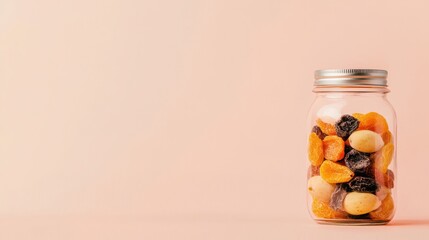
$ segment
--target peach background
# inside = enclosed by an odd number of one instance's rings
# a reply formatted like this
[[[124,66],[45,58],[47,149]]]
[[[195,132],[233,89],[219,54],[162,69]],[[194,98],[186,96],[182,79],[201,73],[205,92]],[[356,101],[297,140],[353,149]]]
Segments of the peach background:
[[[361,230],[314,225],[307,214],[305,202],[306,169],[304,128],[307,111],[314,97],[312,93],[313,70],[323,68],[380,68],[389,70],[390,99],[398,114],[399,207],[394,225],[364,234],[394,238],[403,234],[429,235],[428,149],[429,121],[427,92],[429,61],[428,1],[350,1],[328,0],[323,1],[161,0],[157,1],[69,0],[1,0],[0,5],[0,221],[0,234],[3,238],[42,239],[115,239],[173,239],[210,239],[319,237],[342,233],[350,238],[362,236],[348,233]]]

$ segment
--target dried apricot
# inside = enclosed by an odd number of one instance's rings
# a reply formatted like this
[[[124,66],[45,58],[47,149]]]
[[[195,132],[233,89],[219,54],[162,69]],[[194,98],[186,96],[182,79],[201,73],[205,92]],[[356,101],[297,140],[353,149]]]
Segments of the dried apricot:
[[[326,136],[326,134],[322,132],[322,130],[316,125],[312,128],[312,132],[316,133],[319,137],[319,138],[323,140]]]
[[[309,137],[308,152],[308,158],[313,166],[320,166],[324,160],[323,145],[323,143],[316,133],[312,132]]]
[[[374,169],[374,177],[377,183],[378,184],[386,187],[389,188],[389,189],[394,187],[394,176],[393,172],[389,169],[386,173],[384,173],[377,169]]]
[[[376,132],[380,134],[388,131],[388,125],[386,119],[381,115],[375,112],[370,112],[362,116],[360,115],[354,115],[354,117],[358,119],[360,122],[358,130],[370,130]]]
[[[323,141],[323,144],[324,158],[328,160],[337,161],[343,159],[344,155],[345,144],[342,138],[337,136],[326,136]]]
[[[329,206],[329,203],[324,203],[326,202],[319,201],[316,199],[314,199],[312,203],[312,210],[315,216],[319,217],[320,218],[325,218],[329,219],[336,218],[344,218],[345,216],[345,214],[339,211],[336,211]]]
[[[341,183],[350,181],[353,177],[354,175],[353,171],[352,171],[347,167],[338,163],[336,163],[332,161],[327,160],[322,163],[322,164],[320,168],[320,176],[326,181],[330,183]]]
[[[365,114],[359,113],[353,113],[352,116],[360,121],[361,121]]]
[[[328,135],[336,135],[336,130],[334,125],[332,124],[326,123],[321,120],[322,119],[317,119],[316,122],[317,126],[322,130],[322,132]]]
[[[390,220],[394,211],[394,201],[390,193],[384,199],[382,202],[380,207],[374,211],[370,213],[370,217],[373,219],[378,220]]]
[[[382,133],[381,136],[385,144],[391,143],[392,141],[392,135],[390,131],[389,130],[387,131]]]
[[[389,166],[393,158],[394,150],[394,145],[391,143],[389,143],[385,145],[381,150],[374,154],[374,163],[375,167],[383,173],[386,173]]]

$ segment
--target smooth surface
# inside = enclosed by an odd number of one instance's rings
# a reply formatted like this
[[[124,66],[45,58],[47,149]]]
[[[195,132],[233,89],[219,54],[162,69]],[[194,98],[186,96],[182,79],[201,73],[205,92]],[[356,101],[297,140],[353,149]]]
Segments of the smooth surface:
[[[363,234],[378,239],[428,238],[429,211],[428,171],[429,167],[427,141],[429,134],[428,86],[429,52],[428,1],[407,1],[348,1],[332,0],[320,1],[164,0],[155,1],[73,0],[0,0],[0,210],[2,239],[103,239],[114,238],[151,239],[272,239],[346,236],[357,239]],[[398,112],[398,194],[397,227],[350,228],[314,225],[308,217],[305,200],[306,180],[306,115],[313,98],[314,70],[329,68],[372,68],[389,70],[389,98]]]
[[[219,218],[214,217],[210,219],[204,218],[185,218],[177,219],[130,217],[102,218],[88,217],[84,218],[74,217],[33,217],[0,219],[0,238],[5,239],[23,239],[27,240],[42,239],[86,239],[99,240],[122,239],[167,239],[193,240],[208,239],[244,239],[248,240],[265,239],[314,239],[321,240],[344,239],[354,240],[371,239],[424,239],[429,233],[429,221],[420,219],[408,220],[395,220],[388,225],[372,226],[346,226],[320,225],[303,219],[261,218],[236,218],[223,216]]]

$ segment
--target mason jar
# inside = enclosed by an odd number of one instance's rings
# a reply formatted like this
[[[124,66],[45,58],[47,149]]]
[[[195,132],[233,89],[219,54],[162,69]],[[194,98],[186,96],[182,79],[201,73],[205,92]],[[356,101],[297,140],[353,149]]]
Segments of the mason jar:
[[[307,133],[308,145],[307,201],[310,214],[316,222],[328,224],[364,225],[386,224],[393,218],[396,206],[396,118],[395,111],[386,96],[389,91],[387,87],[387,71],[371,69],[330,69],[316,71],[313,91],[316,96],[308,115]]]

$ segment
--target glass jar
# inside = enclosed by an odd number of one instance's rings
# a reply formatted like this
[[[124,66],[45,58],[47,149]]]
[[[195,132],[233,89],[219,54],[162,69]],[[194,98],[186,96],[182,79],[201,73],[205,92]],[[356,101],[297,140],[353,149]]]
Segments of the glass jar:
[[[317,94],[308,115],[307,133],[308,145],[307,201],[310,214],[316,222],[328,224],[363,225],[386,224],[392,219],[396,206],[396,191],[395,187],[396,169],[396,117],[394,109],[385,96],[389,91],[387,87],[387,71],[371,69],[340,69],[338,70],[319,70],[315,72],[314,92]]]

